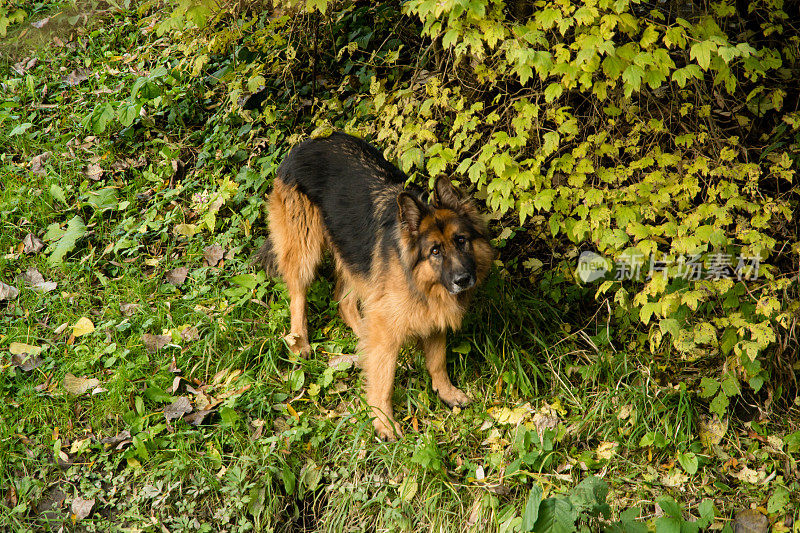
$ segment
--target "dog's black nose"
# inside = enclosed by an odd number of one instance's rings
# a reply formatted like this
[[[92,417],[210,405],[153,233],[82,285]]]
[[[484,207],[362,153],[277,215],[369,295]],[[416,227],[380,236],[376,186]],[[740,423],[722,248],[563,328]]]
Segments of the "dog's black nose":
[[[456,286],[463,290],[469,288],[474,284],[474,280],[473,276],[469,273],[461,273],[455,277],[454,282]]]

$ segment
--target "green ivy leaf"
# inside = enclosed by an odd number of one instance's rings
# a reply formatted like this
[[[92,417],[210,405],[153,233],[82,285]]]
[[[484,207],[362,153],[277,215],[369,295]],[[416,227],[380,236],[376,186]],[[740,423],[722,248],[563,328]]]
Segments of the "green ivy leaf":
[[[701,41],[691,46],[690,51],[690,58],[696,61],[703,70],[707,70],[710,64],[711,57],[711,53],[716,51],[718,47],[716,42],[709,40]]]
[[[544,92],[546,102],[549,103],[553,102],[556,99],[563,93],[563,86],[559,83],[553,82],[548,85]]]
[[[639,91],[644,74],[644,70],[639,66],[635,64],[631,64],[626,68],[622,74],[622,78],[625,84],[625,92],[626,96],[630,96],[633,91]]]

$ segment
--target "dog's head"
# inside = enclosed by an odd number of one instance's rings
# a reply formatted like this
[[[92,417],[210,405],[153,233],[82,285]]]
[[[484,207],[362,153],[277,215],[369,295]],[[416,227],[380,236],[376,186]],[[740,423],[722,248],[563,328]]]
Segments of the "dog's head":
[[[399,217],[404,238],[412,259],[410,267],[416,279],[431,284],[440,284],[451,294],[456,295],[472,288],[483,280],[488,272],[494,252],[488,240],[486,225],[479,213],[474,201],[452,185],[449,179],[439,178],[436,182],[432,205],[425,204],[415,195],[404,192],[398,196]]]

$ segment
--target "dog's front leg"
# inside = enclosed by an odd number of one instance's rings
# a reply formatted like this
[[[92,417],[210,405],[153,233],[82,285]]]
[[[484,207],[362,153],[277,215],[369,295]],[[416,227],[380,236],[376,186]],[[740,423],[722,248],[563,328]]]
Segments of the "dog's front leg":
[[[427,369],[431,377],[433,389],[437,392],[442,401],[452,407],[465,405],[470,402],[470,398],[463,392],[452,384],[446,370],[446,333],[442,331],[433,334],[421,340],[425,353]]]
[[[387,440],[393,440],[402,437],[402,432],[393,417],[393,411],[391,401],[398,353],[402,343],[394,338],[386,328],[387,321],[379,320],[371,320],[367,325],[365,337],[361,339],[360,348],[362,363],[366,379],[366,392],[367,402],[371,409],[374,417],[373,424],[377,434]]]

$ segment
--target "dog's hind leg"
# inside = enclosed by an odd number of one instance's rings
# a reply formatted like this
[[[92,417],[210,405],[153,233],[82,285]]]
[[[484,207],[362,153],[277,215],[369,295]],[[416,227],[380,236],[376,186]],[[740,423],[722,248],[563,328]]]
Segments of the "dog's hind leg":
[[[321,261],[325,238],[321,216],[318,208],[295,187],[290,187],[277,177],[269,202],[269,215],[270,237],[279,272],[287,284],[290,300],[291,330],[287,339],[291,352],[306,356],[310,355],[311,349],[308,341],[307,326],[306,301],[307,288],[312,281],[317,267]]]
[[[340,270],[337,276],[337,280],[335,292],[335,297],[339,304],[339,313],[344,321],[353,331],[357,337],[362,337],[362,324],[363,318],[358,306],[359,302],[357,297],[353,292],[352,286],[344,280],[345,274]]]

